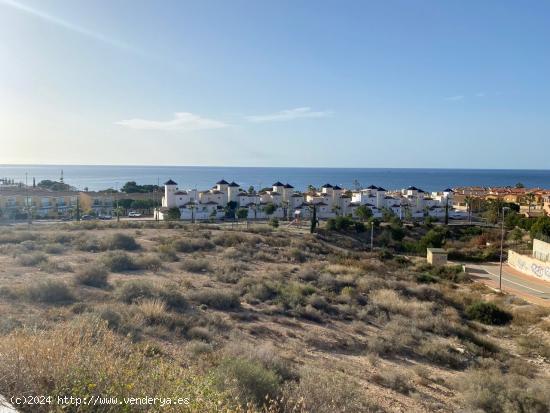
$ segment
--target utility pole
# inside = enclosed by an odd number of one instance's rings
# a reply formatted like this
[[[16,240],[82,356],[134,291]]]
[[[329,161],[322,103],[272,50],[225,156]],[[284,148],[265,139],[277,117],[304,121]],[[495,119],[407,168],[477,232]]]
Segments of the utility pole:
[[[161,178],[157,177],[157,186],[155,190],[155,221],[159,222],[159,208],[160,208],[158,200],[158,193],[160,189],[160,179]]]
[[[31,202],[29,202],[28,187],[28,173],[25,173],[25,202],[27,214],[27,222],[29,227],[30,227],[32,223],[31,206]]]
[[[449,222],[449,206],[448,195],[446,198],[445,215],[445,226],[448,226]]]
[[[503,292],[502,291],[502,280],[503,260],[503,249],[505,233],[504,221],[505,215],[505,211],[509,209],[508,207],[503,206],[502,211],[502,218],[501,235],[500,256],[499,280],[499,291]]]
[[[117,222],[120,222],[120,217],[118,199],[118,183],[117,181],[116,186],[115,198],[116,212]]]

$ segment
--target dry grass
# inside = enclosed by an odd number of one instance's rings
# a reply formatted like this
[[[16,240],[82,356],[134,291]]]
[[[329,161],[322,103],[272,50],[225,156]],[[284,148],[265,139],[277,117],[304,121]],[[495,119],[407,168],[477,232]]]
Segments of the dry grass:
[[[165,302],[160,299],[157,298],[153,299],[144,299],[139,302],[138,306],[139,310],[144,318],[145,322],[149,324],[161,324],[165,322],[167,318],[167,306]]]
[[[462,281],[454,269],[443,272],[418,264],[419,260],[365,253],[362,242],[335,234],[310,236],[282,226],[278,230],[238,231],[207,225],[184,226],[179,223],[94,223],[41,227],[35,231],[9,230],[0,235],[0,393],[8,396],[24,391],[52,394],[63,392],[102,394],[167,395],[174,390],[192,395],[199,404],[188,411],[208,411],[214,402],[216,411],[321,412],[348,411],[453,411],[482,409],[486,390],[503,386],[505,398],[498,401],[509,410],[538,411],[545,381],[550,375],[547,347],[549,330],[548,312],[522,302],[498,297],[489,290]],[[511,324],[498,327],[469,321],[464,310],[477,301],[493,302],[514,316]],[[482,369],[496,368],[503,376],[486,385],[475,375]],[[474,378],[470,387],[456,384],[465,371]],[[438,279],[428,285],[422,280],[425,273]],[[525,398],[518,389],[531,385]],[[94,390],[84,389],[84,382],[95,384]],[[21,363],[21,374],[15,373],[17,360]],[[135,386],[136,392],[125,388],[126,383]],[[26,329],[38,325],[42,330]]]

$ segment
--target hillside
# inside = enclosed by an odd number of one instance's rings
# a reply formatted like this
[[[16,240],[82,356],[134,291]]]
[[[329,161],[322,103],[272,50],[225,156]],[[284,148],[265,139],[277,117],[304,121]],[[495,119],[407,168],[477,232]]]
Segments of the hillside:
[[[38,395],[86,397],[154,397],[187,398],[187,403],[176,406],[114,404],[65,407],[64,411],[133,411],[412,412],[484,411],[489,412],[549,412],[550,406],[550,311],[472,283],[459,267],[431,268],[423,259],[383,252],[368,253],[361,241],[336,233],[313,235],[294,230],[260,227],[250,230],[169,223],[82,223],[32,228],[0,228],[0,392],[3,396]],[[62,411],[54,399],[53,404],[17,406],[22,411]]]

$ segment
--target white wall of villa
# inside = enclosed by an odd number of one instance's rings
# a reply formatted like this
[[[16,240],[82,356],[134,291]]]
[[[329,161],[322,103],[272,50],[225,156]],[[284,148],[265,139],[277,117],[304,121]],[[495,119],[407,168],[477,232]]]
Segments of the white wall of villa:
[[[416,187],[411,187],[396,191],[391,191],[372,185],[366,188],[352,191],[328,183],[322,186],[319,191],[303,193],[296,191],[292,185],[279,182],[274,183],[269,190],[258,192],[245,192],[236,182],[228,182],[222,179],[210,189],[199,191],[195,189],[182,190],[178,188],[177,183],[171,180],[165,183],[165,192],[158,215],[162,219],[169,209],[178,207],[182,220],[208,220],[224,218],[228,202],[234,202],[238,209],[248,209],[248,219],[293,218],[299,217],[303,219],[310,217],[312,205],[316,207],[318,219],[326,219],[340,215],[356,217],[356,210],[361,204],[370,208],[375,218],[382,218],[384,210],[389,210],[400,218],[421,218],[426,216],[443,217],[445,213],[445,206],[447,202],[452,205],[452,190],[448,189],[441,192],[428,193]],[[266,212],[266,206],[272,203],[276,208],[270,216]]]

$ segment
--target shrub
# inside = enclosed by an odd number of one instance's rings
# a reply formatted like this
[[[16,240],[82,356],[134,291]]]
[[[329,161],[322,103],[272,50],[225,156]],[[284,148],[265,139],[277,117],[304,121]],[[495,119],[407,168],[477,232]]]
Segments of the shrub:
[[[58,243],[49,243],[51,244],[46,244],[44,247],[44,252],[48,253],[49,254],[62,254],[65,248],[62,244]]]
[[[245,274],[246,267],[241,264],[226,264],[217,270],[215,276],[218,281],[231,284],[236,284]]]
[[[116,233],[108,237],[101,241],[102,249],[109,250],[119,250],[134,251],[140,248],[139,244],[135,240],[132,236],[120,233]]]
[[[202,273],[211,271],[212,267],[209,261],[205,259],[185,259],[181,264],[181,268],[186,271],[194,273]]]
[[[527,379],[515,374],[503,374],[498,368],[468,370],[456,383],[461,391],[465,406],[470,411],[481,411],[489,413],[538,412],[547,412],[550,405],[549,383],[541,380]]]
[[[279,226],[279,220],[276,218],[272,218],[269,222],[270,225],[274,228],[278,228]]]
[[[384,369],[381,370],[373,376],[374,381],[382,386],[390,388],[398,392],[406,395],[410,393],[414,388],[411,382],[411,377],[409,373],[395,369]]]
[[[208,354],[213,352],[215,347],[211,344],[200,340],[193,340],[188,343],[186,347],[189,352],[194,356],[196,357],[204,354]]]
[[[100,288],[107,286],[108,282],[108,271],[102,266],[96,266],[87,266],[82,268],[76,273],[75,278],[76,282],[83,285]]]
[[[512,315],[506,311],[503,310],[493,303],[480,301],[478,301],[469,305],[466,309],[466,314],[468,318],[490,325],[504,325],[508,323],[512,320]]]
[[[227,310],[238,309],[240,306],[240,302],[239,298],[237,294],[231,291],[227,290],[219,290],[206,289],[192,293],[190,298],[194,301],[200,303],[219,310]]]
[[[208,328],[197,326],[191,328],[186,332],[186,336],[190,339],[204,341],[202,342],[207,342],[207,343],[212,341],[213,337],[212,333],[208,330]]]
[[[160,299],[155,298],[153,299],[144,299],[138,303],[138,307],[144,318],[147,324],[160,324],[166,321],[167,317],[167,307],[165,302]]]
[[[24,394],[38,394],[55,398],[59,395],[75,397],[108,395],[119,400],[130,397],[144,397],[150,395],[151,389],[155,389],[155,397],[167,398],[182,395],[190,399],[189,411],[214,412],[227,410],[227,399],[213,388],[208,380],[191,372],[188,368],[164,356],[152,357],[139,346],[134,345],[130,340],[109,330],[104,322],[95,318],[82,316],[71,323],[59,324],[50,330],[19,330],[0,338],[0,392],[7,398]],[[110,412],[135,411],[137,406],[126,404],[104,407],[100,409],[77,409],[77,410]],[[21,411],[44,413],[51,411],[51,406],[38,404],[26,407]],[[173,406],[166,406],[166,412],[182,411]]]
[[[127,281],[119,285],[115,293],[117,299],[127,304],[138,303],[144,300],[151,299],[158,299],[163,301],[169,309],[182,312],[188,307],[187,302],[182,294],[168,286],[162,287],[154,285],[152,282],[143,280],[133,280],[131,281]]]
[[[176,249],[170,244],[163,244],[158,247],[157,250],[162,260],[174,262],[179,260]]]
[[[126,253],[121,251],[106,253],[102,258],[103,265],[111,271],[116,272],[133,271],[140,269],[133,257]]]
[[[224,357],[214,373],[216,385],[222,390],[228,391],[240,400],[244,406],[248,400],[254,402],[257,406],[261,406],[265,403],[267,399],[273,399],[277,396],[279,389],[280,378],[272,371],[265,368],[259,362],[242,358],[230,357]]]
[[[288,251],[288,255],[291,261],[299,263],[305,262],[307,259],[307,255],[301,250],[297,248],[292,248]]]
[[[176,251],[181,252],[188,253],[192,252],[201,251],[211,250],[215,248],[215,244],[208,240],[204,239],[181,238],[175,240],[170,243]]]
[[[286,402],[284,411],[292,412],[295,405],[302,405],[304,409],[299,411],[321,413],[348,412],[359,412],[372,413],[385,411],[380,407],[378,407],[375,403],[368,400],[363,388],[353,381],[346,375],[340,372],[323,370],[314,370],[311,368],[305,368],[300,371],[300,377],[299,382],[295,385],[285,387],[283,394],[283,400]]]
[[[425,357],[432,362],[441,366],[457,369],[465,367],[466,361],[458,352],[454,351],[447,345],[441,342],[434,340],[427,340],[422,342],[420,346],[417,349],[418,354]]]
[[[47,280],[33,284],[27,288],[26,292],[28,297],[31,301],[49,304],[67,304],[74,301],[74,297],[70,289],[64,282],[51,280]]]
[[[139,255],[135,260],[135,264],[137,269],[153,271],[155,272],[160,270],[162,267],[162,262],[159,257],[151,254],[147,254],[143,255]]]
[[[39,252],[32,253],[26,253],[21,255],[17,257],[17,263],[20,265],[29,267],[36,266],[40,264],[45,263],[48,259],[47,255],[43,253]]]

